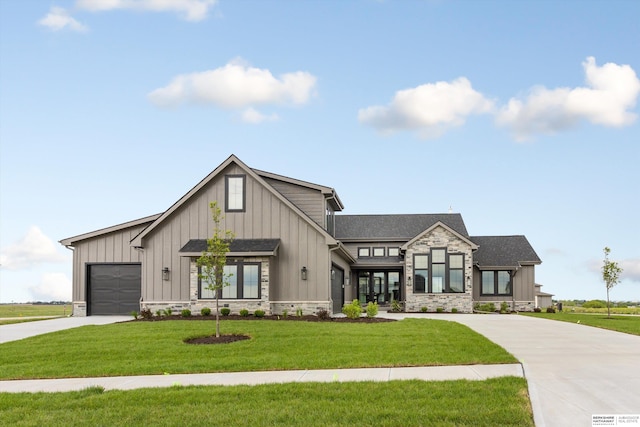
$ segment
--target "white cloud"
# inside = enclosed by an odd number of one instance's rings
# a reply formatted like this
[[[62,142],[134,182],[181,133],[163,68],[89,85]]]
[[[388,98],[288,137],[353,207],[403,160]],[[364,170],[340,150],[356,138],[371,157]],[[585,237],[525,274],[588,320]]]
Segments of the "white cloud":
[[[619,262],[619,266],[623,269],[623,271],[620,277],[624,280],[626,279],[632,281],[636,282],[640,282],[640,257],[635,259],[626,259]]]
[[[468,79],[462,77],[449,82],[439,82],[426,84],[413,88],[397,91],[389,106],[372,106],[359,110],[358,119],[361,123],[372,126],[382,133],[387,134],[402,130],[416,130],[422,138],[430,138],[439,136],[451,127],[460,126],[465,122],[466,117],[472,114],[490,113],[494,104],[478,92],[473,89]]]
[[[516,139],[521,141],[529,139],[536,134],[550,134],[576,126],[583,119],[595,124],[616,127],[621,127],[633,123],[636,119],[636,115],[628,110],[634,107],[640,92],[640,82],[634,70],[628,65],[618,65],[610,62],[598,68],[594,57],[588,57],[583,65],[586,76],[586,87],[548,89],[542,86],[533,88],[524,100],[512,98],[496,117],[497,124],[511,129]]]
[[[243,122],[253,124],[259,124],[265,121],[276,121],[279,119],[278,115],[274,113],[270,115],[265,115],[251,107],[250,107],[242,112],[241,118]]]
[[[86,32],[88,28],[70,16],[66,10],[60,7],[52,6],[49,12],[45,17],[38,21],[38,24],[46,27],[53,31],[59,31],[66,28],[78,32]]]
[[[222,67],[207,71],[179,75],[173,78],[168,85],[157,89],[148,94],[149,100],[157,106],[166,107],[176,106],[182,103],[209,104],[228,109],[236,109],[269,104],[303,104],[307,102],[313,93],[316,82],[316,77],[307,72],[298,71],[284,74],[277,78],[267,69],[254,68],[243,63],[239,60],[235,60]],[[249,113],[255,119],[258,115]]]
[[[4,268],[11,270],[17,270],[26,269],[42,263],[55,262],[64,262],[69,259],[60,253],[52,240],[42,233],[38,227],[32,226],[21,240],[0,251],[0,265]]]
[[[122,9],[129,10],[160,12],[174,12],[179,14],[185,19],[189,21],[199,21],[206,18],[210,9],[217,3],[217,0],[77,0],[76,7],[94,12],[106,11]]]
[[[64,273],[46,273],[42,275],[40,283],[38,285],[30,286],[29,290],[33,297],[34,301],[72,301],[72,282]]]

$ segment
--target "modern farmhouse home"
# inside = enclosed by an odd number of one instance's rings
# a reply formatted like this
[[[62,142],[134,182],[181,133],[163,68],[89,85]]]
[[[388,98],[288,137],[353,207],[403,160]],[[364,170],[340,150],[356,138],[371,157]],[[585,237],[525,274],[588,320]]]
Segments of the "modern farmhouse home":
[[[341,215],[344,205],[333,188],[250,168],[233,154],[163,213],[64,239],[60,243],[73,250],[73,312],[75,316],[125,314],[145,308],[154,310],[168,308],[198,310],[213,306],[214,294],[201,284],[196,263],[212,233],[213,225],[209,204],[215,200],[223,211],[222,228],[236,234],[227,257],[226,273],[231,273],[230,285],[220,292],[221,304],[236,312],[243,308],[275,314],[302,309],[306,315],[321,309],[339,313],[345,302],[357,298],[362,302],[375,301],[383,306],[398,301],[406,311],[435,310],[471,312],[476,302],[506,303],[516,311],[532,311],[536,302],[535,266],[542,262],[524,236],[470,236],[460,214]]]

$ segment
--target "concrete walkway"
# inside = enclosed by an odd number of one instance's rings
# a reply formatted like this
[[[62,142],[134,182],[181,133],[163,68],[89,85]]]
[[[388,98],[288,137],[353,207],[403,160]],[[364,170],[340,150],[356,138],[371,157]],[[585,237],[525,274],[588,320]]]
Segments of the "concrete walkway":
[[[131,320],[132,316],[90,316],[86,317],[64,317],[45,320],[26,322],[4,325],[0,325],[0,344],[7,342],[14,341],[34,336],[66,329],[69,329],[86,325],[100,325]]]
[[[619,415],[626,414],[640,414],[640,336],[631,335],[572,323],[515,315],[466,315],[462,314],[406,315],[384,314],[385,317],[401,318],[410,317],[424,317],[455,321],[468,326],[504,348],[516,357],[523,365],[529,388],[536,426],[540,427],[591,426],[592,415],[601,414]]]

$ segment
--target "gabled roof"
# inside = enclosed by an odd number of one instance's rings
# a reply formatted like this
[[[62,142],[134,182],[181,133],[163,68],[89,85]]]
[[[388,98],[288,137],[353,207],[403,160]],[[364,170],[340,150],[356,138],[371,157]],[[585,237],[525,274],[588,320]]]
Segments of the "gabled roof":
[[[408,247],[418,240],[438,227],[441,227],[452,233],[465,242],[470,245],[472,250],[477,249],[477,245],[473,242],[466,236],[462,235],[455,230],[440,221],[438,221],[430,227],[420,233],[403,245],[402,244],[401,249],[406,251]]]
[[[97,230],[61,240],[60,243],[65,246],[73,246],[73,243],[84,240],[100,236],[106,234],[142,225],[148,225],[160,217],[161,214],[157,214],[146,217],[105,228]]]
[[[225,256],[276,256],[280,243],[280,239],[233,239],[229,245],[229,251]],[[200,256],[207,248],[207,239],[192,239],[179,250],[180,256]]]
[[[328,244],[336,244],[335,239],[325,230],[316,223],[306,214],[270,185],[251,168],[250,168],[234,155],[231,155],[221,164],[174,204],[166,211],[160,215],[157,219],[134,238],[131,242],[132,246],[141,247],[143,238],[149,234],[174,212],[186,203],[199,191],[226,169],[229,165],[234,164],[244,170],[246,174],[254,179],[261,184],[278,199],[307,221],[311,226],[325,236]]]
[[[448,213],[446,214],[402,214],[380,215],[335,215],[335,235],[337,239],[344,241],[383,241],[387,240],[408,241],[440,222],[468,240],[469,236],[461,215],[456,213]]]
[[[540,259],[524,235],[515,235],[513,236],[472,236],[471,240],[479,246],[478,250],[473,254],[474,262],[481,269],[485,268],[504,267],[516,268],[523,265],[541,264]]]
[[[336,192],[333,188],[316,184],[301,180],[276,174],[269,172],[253,169],[258,175],[264,178],[272,179],[316,190],[322,193],[330,202],[335,211],[340,211],[344,209],[344,206],[341,201]]]

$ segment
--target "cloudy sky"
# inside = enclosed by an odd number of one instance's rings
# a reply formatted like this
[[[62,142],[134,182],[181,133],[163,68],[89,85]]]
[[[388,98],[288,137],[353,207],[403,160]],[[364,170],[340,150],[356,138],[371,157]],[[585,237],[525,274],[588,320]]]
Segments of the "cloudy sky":
[[[471,235],[525,234],[544,262],[537,269],[537,282],[559,298],[606,298],[599,271],[605,245],[625,271],[611,298],[640,300],[640,50],[640,1],[347,0],[343,1],[193,0],[48,0],[44,1],[0,1],[0,302],[71,298],[71,252],[57,243],[61,239],[164,211],[232,153],[250,166],[336,188],[349,214],[461,212]]]

